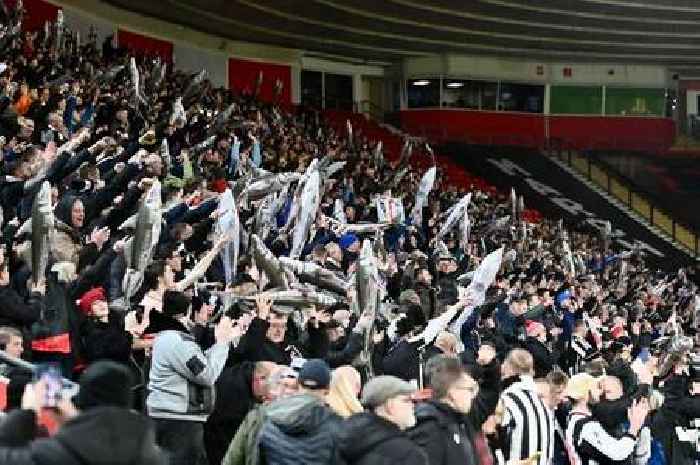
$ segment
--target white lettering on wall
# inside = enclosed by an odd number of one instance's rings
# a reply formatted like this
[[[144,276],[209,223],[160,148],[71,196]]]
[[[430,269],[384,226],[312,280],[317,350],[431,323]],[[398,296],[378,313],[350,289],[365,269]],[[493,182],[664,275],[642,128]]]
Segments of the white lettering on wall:
[[[498,168],[507,175],[522,178],[529,187],[539,194],[550,199],[550,201],[571,215],[576,216],[583,214],[587,217],[586,222],[599,229],[604,228],[606,221],[596,217],[596,215],[584,209],[582,204],[563,196],[559,191],[533,178],[530,173],[510,160],[488,158],[487,161]],[[646,243],[637,239],[625,240],[626,233],[619,229],[614,228],[611,235],[615,242],[625,248],[629,249],[638,248],[654,254],[659,257],[664,257],[663,253]]]

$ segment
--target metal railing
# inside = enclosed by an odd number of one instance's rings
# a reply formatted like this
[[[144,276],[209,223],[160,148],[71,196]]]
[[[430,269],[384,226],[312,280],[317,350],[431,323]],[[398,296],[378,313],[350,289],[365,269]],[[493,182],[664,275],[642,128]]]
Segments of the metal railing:
[[[632,181],[617,173],[611,172],[610,168],[603,165],[593,157],[582,154],[578,151],[550,144],[547,150],[548,154],[562,161],[583,175],[590,181],[621,202],[652,225],[665,233],[677,244],[681,246],[697,259],[700,259],[700,233],[693,227],[675,218],[671,212],[658,206],[653,194],[646,190],[635,186]]]

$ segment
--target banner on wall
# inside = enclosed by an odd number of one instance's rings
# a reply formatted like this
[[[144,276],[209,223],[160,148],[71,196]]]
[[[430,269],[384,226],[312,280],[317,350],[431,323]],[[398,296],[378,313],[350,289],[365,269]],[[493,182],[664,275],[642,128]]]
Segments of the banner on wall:
[[[262,82],[260,82],[259,98],[263,101],[268,102],[272,102],[275,98],[278,88],[279,90],[279,96],[278,101],[282,104],[287,105],[291,103],[291,67],[288,65],[284,65],[233,58],[229,58],[228,64],[229,84],[229,88],[240,93],[251,94],[255,91],[256,85],[262,73]]]
[[[545,157],[534,152],[506,155],[494,155],[491,148],[479,148],[480,155],[468,154],[475,152],[475,148],[460,145],[461,149],[451,145],[444,153],[453,153],[456,158],[472,172],[483,176],[493,181],[501,189],[514,187],[517,193],[521,193],[546,216],[553,218],[563,218],[567,224],[585,224],[592,231],[600,231],[605,225],[606,221],[610,221],[613,227],[611,238],[616,245],[623,249],[639,248],[644,251],[650,262],[655,266],[666,269],[676,269],[680,266],[686,266],[692,263],[691,257],[668,242],[653,233],[577,179]]]

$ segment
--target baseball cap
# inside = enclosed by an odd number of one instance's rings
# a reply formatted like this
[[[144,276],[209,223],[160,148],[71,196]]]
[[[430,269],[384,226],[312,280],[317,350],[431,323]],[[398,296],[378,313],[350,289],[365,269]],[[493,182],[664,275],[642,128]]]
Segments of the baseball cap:
[[[299,373],[299,384],[308,389],[326,389],[330,386],[331,376],[330,368],[324,360],[318,359],[309,359],[303,365]]]

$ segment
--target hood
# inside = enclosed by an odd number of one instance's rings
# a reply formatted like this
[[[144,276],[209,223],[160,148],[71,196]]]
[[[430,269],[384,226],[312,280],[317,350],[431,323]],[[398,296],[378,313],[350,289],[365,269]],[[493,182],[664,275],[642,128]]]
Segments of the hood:
[[[73,195],[69,194],[65,194],[59,201],[55,208],[54,212],[55,218],[59,221],[72,228],[71,215],[73,205],[79,198]]]
[[[299,435],[311,433],[319,428],[328,418],[331,414],[327,407],[316,397],[306,394],[302,394],[286,398],[281,399],[270,404],[267,408],[267,416],[271,422],[277,426],[283,432],[290,435]]]
[[[405,434],[395,425],[371,412],[364,412],[352,416],[345,421],[344,426],[338,435],[339,450],[342,456],[350,462],[355,462],[372,450],[381,443],[401,436]]]
[[[81,463],[88,463],[94,465],[113,465],[143,463],[144,446],[149,441],[155,444],[155,436],[147,418],[134,412],[119,407],[98,407],[82,413],[62,427],[54,438],[79,458]]]
[[[590,406],[593,416],[601,423],[605,430],[611,433],[628,421],[628,409],[630,402],[624,398],[616,400],[603,400]]]
[[[437,401],[431,400],[417,405],[415,412],[417,422],[428,420],[433,420],[437,421],[441,424],[444,424],[450,420],[463,424],[468,422],[467,416],[457,411],[447,404]]]
[[[189,330],[179,321],[172,317],[157,311],[151,311],[149,315],[149,324],[143,333],[148,334],[156,334],[167,330],[171,330],[190,334]]]

